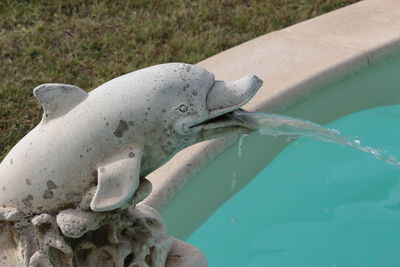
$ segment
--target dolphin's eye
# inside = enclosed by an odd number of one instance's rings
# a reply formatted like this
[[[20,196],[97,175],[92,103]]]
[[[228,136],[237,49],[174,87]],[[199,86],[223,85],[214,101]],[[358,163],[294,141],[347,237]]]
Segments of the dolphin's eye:
[[[181,105],[177,108],[180,112],[185,113],[188,111],[188,107],[185,105],[183,104]]]

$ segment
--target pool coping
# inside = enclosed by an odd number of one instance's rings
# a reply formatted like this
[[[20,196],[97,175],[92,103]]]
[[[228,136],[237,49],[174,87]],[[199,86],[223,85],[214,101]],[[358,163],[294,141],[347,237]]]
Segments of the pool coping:
[[[400,52],[400,0],[364,0],[326,14],[256,38],[229,49],[196,64],[215,74],[216,78],[220,80],[234,80],[249,74],[254,74],[264,80],[264,84],[257,94],[244,108],[251,111],[278,112],[283,111],[303,101],[320,90],[324,86],[334,83]],[[197,144],[186,149],[174,156],[170,161],[147,177],[153,183],[153,192],[142,202],[161,211],[200,171],[219,155],[237,141],[237,137],[230,136]],[[259,65],[266,66],[260,69]]]

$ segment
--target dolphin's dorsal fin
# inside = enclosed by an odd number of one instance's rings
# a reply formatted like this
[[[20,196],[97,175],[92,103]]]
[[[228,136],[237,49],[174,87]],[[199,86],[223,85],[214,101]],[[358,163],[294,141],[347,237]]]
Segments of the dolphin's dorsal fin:
[[[48,84],[43,84],[37,87],[33,90],[33,94],[41,104],[44,110],[43,120],[49,120],[61,116],[65,114],[85,99],[86,99],[88,95],[85,91],[80,88],[76,86],[65,84],[50,83]]]
[[[139,148],[129,152],[125,158],[103,166],[98,168],[98,183],[96,192],[91,202],[90,206],[92,210],[98,212],[112,210],[124,206],[132,197],[139,186],[140,178],[140,165],[142,156],[142,152]]]

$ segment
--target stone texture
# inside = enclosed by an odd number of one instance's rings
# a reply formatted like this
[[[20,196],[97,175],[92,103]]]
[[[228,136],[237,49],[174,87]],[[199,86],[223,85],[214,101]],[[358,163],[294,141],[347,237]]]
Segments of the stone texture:
[[[166,267],[204,267],[208,266],[207,264],[207,260],[204,254],[197,248],[179,240],[175,239],[167,261]]]
[[[283,31],[278,31],[257,38],[221,53],[215,56],[198,63],[199,66],[206,67],[214,72],[217,79],[233,79],[243,73],[254,73],[265,80],[264,85],[250,102],[244,108],[252,110],[260,110],[269,111],[286,108],[296,103],[301,98],[324,85],[338,80],[367,66],[368,62],[363,53],[356,50],[338,46],[304,36]],[[224,68],[224,62],[229,62]]]
[[[0,239],[6,243],[0,243],[0,266],[27,266],[31,267],[72,266],[98,267],[119,266],[162,267],[166,264],[169,253],[176,240],[165,234],[165,227],[160,216],[156,210],[148,206],[138,205],[116,211],[99,213],[81,211],[73,209],[68,209],[61,212],[56,216],[46,213],[35,216],[30,220],[25,216],[14,221],[6,220],[0,220]]]
[[[114,79],[100,86],[88,94],[77,86],[62,84],[43,84],[34,89],[34,95],[43,107],[42,122],[17,143],[0,164],[0,187],[4,189],[0,197],[0,232],[5,240],[15,239],[17,265],[34,267],[45,266],[121,266],[159,267],[164,266],[174,241],[166,234],[162,220],[155,209],[140,203],[151,191],[152,187],[145,177],[185,147],[202,141],[224,136],[248,133],[256,129],[257,124],[238,111],[261,87],[262,81],[252,74],[234,81],[215,81],[213,74],[197,66],[181,63],[169,63],[142,69]],[[197,250],[175,240],[181,260],[180,266],[198,266],[205,262]],[[0,257],[6,259],[12,254],[0,250]],[[197,255],[182,255],[182,251],[191,253],[197,251]]]
[[[250,132],[251,126],[233,118],[218,120],[219,116],[235,111],[247,102],[257,91],[263,82],[255,76],[247,76],[233,82],[215,81],[213,74],[199,67],[188,64],[172,63],[150,67],[121,76],[98,87],[88,94],[76,86],[60,84],[45,84],[34,89],[34,94],[43,107],[44,111],[42,121],[20,141],[11,150],[0,165],[0,187],[5,189],[0,196],[0,205],[16,208],[25,213],[57,212],[67,207],[90,209],[97,212],[109,211],[132,204],[132,198],[139,189],[141,179],[167,161],[180,150],[195,143],[221,136]]]
[[[354,49],[364,52],[368,57],[371,64],[378,62],[388,56],[399,51],[400,43],[400,0],[365,0],[355,4],[295,25],[285,29],[286,32],[304,34],[306,37],[319,40],[337,45]]]

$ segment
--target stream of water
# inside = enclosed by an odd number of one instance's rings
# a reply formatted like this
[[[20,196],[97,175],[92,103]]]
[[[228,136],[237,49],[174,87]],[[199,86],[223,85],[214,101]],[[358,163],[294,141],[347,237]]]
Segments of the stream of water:
[[[263,135],[279,136],[302,137],[310,137],[318,140],[335,143],[341,145],[349,146],[353,148],[367,153],[372,155],[377,159],[382,161],[388,164],[400,167],[400,163],[394,156],[390,155],[387,151],[374,148],[369,146],[361,145],[361,141],[344,135],[337,130],[325,127],[314,122],[278,114],[257,112],[239,112],[237,114],[253,121],[258,124],[259,127],[258,131]],[[241,154],[240,144],[239,146],[239,154]]]

